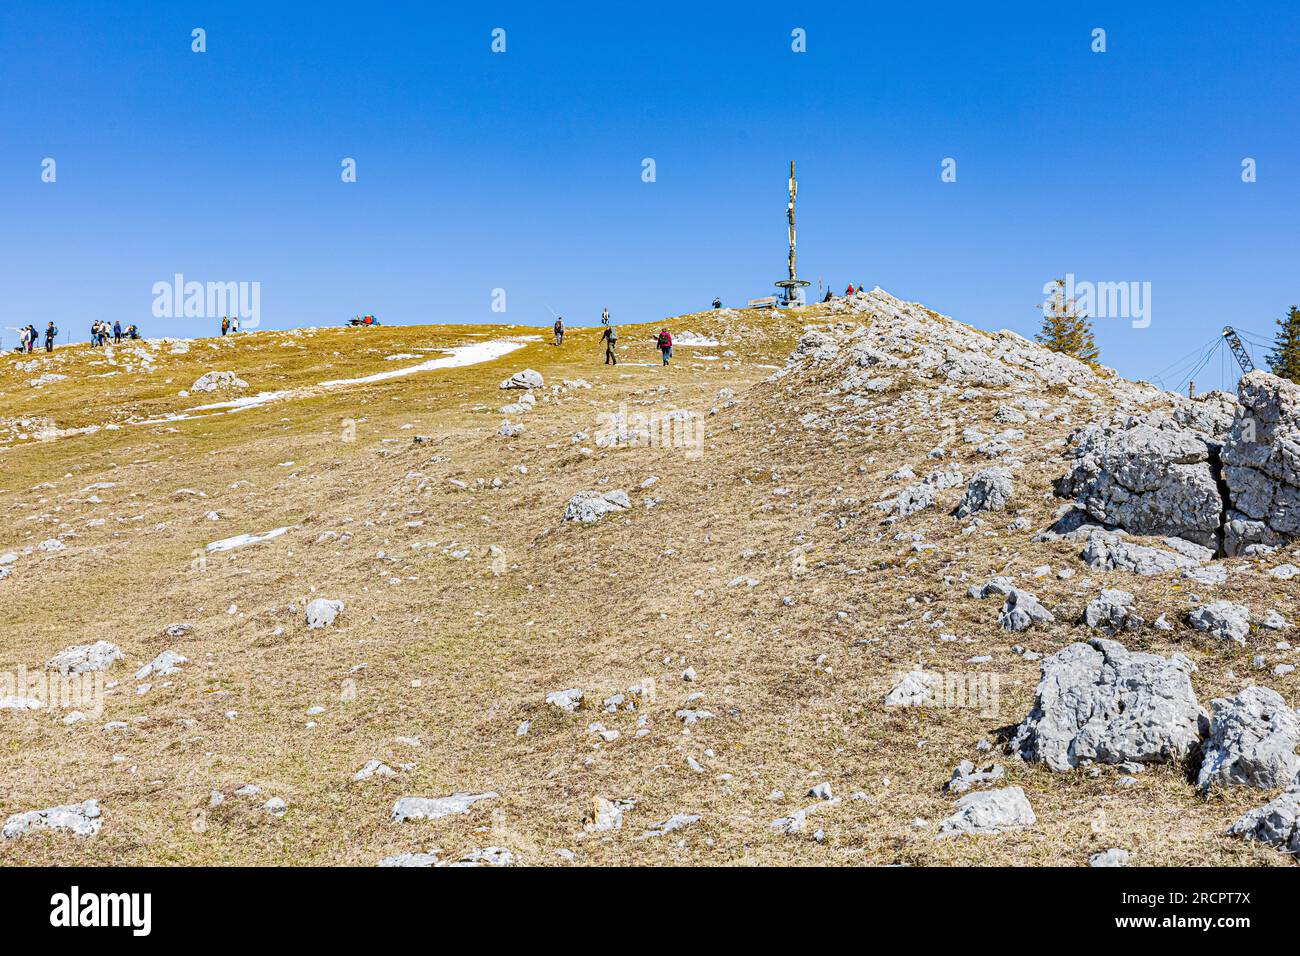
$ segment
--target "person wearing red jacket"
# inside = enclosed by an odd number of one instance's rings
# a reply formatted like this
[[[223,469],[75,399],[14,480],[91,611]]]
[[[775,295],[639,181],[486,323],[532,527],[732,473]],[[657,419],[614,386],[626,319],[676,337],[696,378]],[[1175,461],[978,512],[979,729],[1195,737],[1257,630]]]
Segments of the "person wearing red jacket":
[[[661,351],[663,360],[663,365],[668,366],[670,362],[672,347],[672,338],[667,329],[662,329],[658,335],[656,341],[656,347]]]

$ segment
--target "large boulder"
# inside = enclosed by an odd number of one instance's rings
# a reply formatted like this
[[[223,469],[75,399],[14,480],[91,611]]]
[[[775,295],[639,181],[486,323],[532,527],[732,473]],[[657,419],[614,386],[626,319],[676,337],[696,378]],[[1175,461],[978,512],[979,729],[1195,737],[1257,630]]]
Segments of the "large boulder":
[[[1117,642],[1096,637],[1087,643],[1074,643],[1043,660],[1033,709],[1018,728],[1010,745],[1026,761],[1046,763],[1052,771],[1066,771],[1086,760],[1109,764],[1165,762],[1184,758],[1200,743],[1207,720],[1191,686],[1190,674],[1196,670],[1194,663],[1180,652],[1166,658],[1151,654],[1131,652]]]
[[[1260,370],[1244,376],[1239,385],[1240,410],[1222,450],[1223,472],[1231,507],[1225,529],[1224,549],[1227,554],[1241,554],[1252,544],[1275,546],[1300,534],[1300,386]]]
[[[1300,772],[1300,760],[1294,751],[1300,742],[1300,719],[1276,691],[1251,685],[1233,698],[1213,700],[1209,737],[1203,747],[1204,759],[1197,777],[1198,788],[1205,794],[1214,786],[1245,785],[1267,790],[1286,786]]]

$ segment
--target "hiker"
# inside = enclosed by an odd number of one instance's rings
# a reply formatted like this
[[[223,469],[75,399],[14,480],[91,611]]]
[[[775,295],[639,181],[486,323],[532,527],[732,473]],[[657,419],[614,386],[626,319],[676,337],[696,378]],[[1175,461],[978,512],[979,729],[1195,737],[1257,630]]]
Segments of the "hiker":
[[[667,329],[662,329],[656,339],[656,347],[661,351],[664,367],[669,365],[672,349],[672,339],[670,334]]]
[[[606,308],[603,309],[601,321],[602,326],[608,326],[610,322],[610,318],[607,306]]]
[[[228,333],[230,326],[230,322],[228,316],[223,316],[221,324],[221,335],[224,336]]]
[[[615,326],[610,325],[605,328],[602,337],[606,344],[605,364],[618,365],[616,352],[617,342],[617,330]]]
[[[855,289],[852,283],[847,286],[846,296],[852,297],[855,293]]]
[[[140,338],[135,324],[128,325],[127,334],[128,338],[134,340]]]
[[[27,351],[27,347],[29,336],[29,331],[28,327],[23,327],[19,329],[20,337],[19,348],[17,349],[21,352]]]
[[[834,298],[832,290],[828,288],[822,301],[825,302],[830,302]]]
[[[562,316],[558,316],[554,324],[554,343],[557,347],[562,345],[564,334],[564,326]]]
[[[240,327],[239,318],[237,314],[236,316],[232,317],[230,329],[231,333],[238,333]]]
[[[122,329],[119,320],[115,320],[113,324],[113,335],[115,343],[120,343],[122,340]]]
[[[722,301],[720,297],[716,297],[713,301],[712,306],[714,310],[720,310],[722,307]]]
[[[45,332],[45,348],[47,352],[52,352],[54,348],[54,342],[57,335],[58,331],[53,322],[50,321]]]

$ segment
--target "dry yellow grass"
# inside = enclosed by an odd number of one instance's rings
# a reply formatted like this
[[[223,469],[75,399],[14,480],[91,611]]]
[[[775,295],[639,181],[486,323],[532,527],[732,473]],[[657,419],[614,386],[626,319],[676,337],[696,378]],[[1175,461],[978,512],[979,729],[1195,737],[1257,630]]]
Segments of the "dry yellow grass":
[[[210,418],[123,427],[43,441],[10,441],[0,453],[0,554],[60,536],[66,551],[24,555],[0,586],[0,668],[36,667],[65,646],[105,639],[125,649],[102,717],[67,726],[59,714],[0,711],[0,815],[96,797],[105,811],[102,833],[89,839],[50,835],[0,842],[0,864],[371,864],[393,852],[505,845],[525,864],[563,865],[562,848],[582,863],[1076,865],[1110,845],[1131,849],[1140,864],[1280,864],[1287,858],[1221,835],[1233,818],[1267,797],[1242,790],[1200,800],[1176,767],[1152,769],[1120,789],[1114,769],[1059,775],[995,754],[1035,807],[1037,827],[993,838],[934,839],[953,802],[940,791],[956,763],[1028,712],[1039,665],[1012,653],[990,603],[956,599],[966,588],[943,581],[967,570],[971,580],[1042,564],[1081,569],[1072,581],[1047,577],[1035,589],[1059,622],[1017,639],[1046,654],[1086,635],[1073,622],[1087,600],[1079,579],[1134,590],[1146,615],[1185,613],[1187,593],[1172,581],[1086,572],[1069,543],[1026,545],[1032,531],[963,538],[944,508],[883,528],[868,504],[885,496],[889,471],[924,462],[927,434],[874,436],[806,431],[797,419],[828,402],[815,388],[795,395],[764,381],[789,353],[803,324],[828,318],[817,305],[778,317],[760,313],[682,316],[667,326],[723,336],[721,348],[677,347],[672,367],[659,368],[647,328],[622,327],[623,365],[604,367],[598,330],[571,330],[562,349],[539,339],[495,362],[325,392]],[[69,429],[179,412],[212,399],[176,396],[206,370],[231,369],[261,392],[393,369],[385,355],[532,333],[537,329],[441,326],[253,334],[173,356],[162,346],[148,375],[92,365],[104,355],[83,346],[59,351],[51,368],[68,378],[40,389],[28,385],[52,360],[7,356],[0,363],[0,422],[44,414]],[[917,662],[962,671],[973,654],[992,654],[1003,692],[996,716],[969,709],[883,709],[891,679]],[[709,410],[702,457],[663,447],[598,448],[591,439],[620,403],[630,411]],[[1227,650],[1180,627],[1161,639],[1145,633],[1129,646],[1193,656],[1201,701],[1238,688],[1255,648]],[[528,366],[551,383],[581,378],[592,384],[538,402],[519,437],[499,437],[502,378]],[[396,825],[387,818],[398,796],[497,791],[466,815]],[[584,528],[560,523],[566,499],[579,490],[622,488],[635,508]],[[1052,519],[1053,454],[1043,450],[1014,503],[1037,531]],[[770,822],[812,802],[804,792],[825,780],[847,799],[814,815],[805,833],[781,834]],[[581,824],[596,796],[635,800],[620,832],[588,835]],[[1296,595],[1254,577],[1235,585],[1238,598],[1300,617]],[[132,672],[170,646],[191,662],[139,697]],[[636,713],[602,714],[600,700],[650,678],[657,700]],[[347,608],[331,628],[306,631],[301,608],[310,597],[342,598]],[[195,561],[207,541],[288,526],[281,538]],[[573,687],[586,693],[585,709],[567,716],[544,704],[546,693]],[[674,714],[695,691],[715,717],[684,732]],[[699,824],[665,838],[636,837],[677,812],[701,815]],[[367,760],[416,764],[395,778],[351,779]],[[915,555],[895,533],[922,528],[938,550]],[[938,644],[922,616],[940,612],[960,641]],[[280,820],[257,808],[271,795],[290,804]],[[622,734],[607,744],[586,729],[595,720]],[[230,796],[246,782],[263,788],[257,800]],[[503,550],[508,569],[493,574],[491,545]],[[806,550],[806,572],[791,565],[796,545]],[[989,420],[994,408],[978,406],[967,424]],[[1293,700],[1292,677],[1270,682]],[[164,634],[176,622],[192,628],[183,638]]]

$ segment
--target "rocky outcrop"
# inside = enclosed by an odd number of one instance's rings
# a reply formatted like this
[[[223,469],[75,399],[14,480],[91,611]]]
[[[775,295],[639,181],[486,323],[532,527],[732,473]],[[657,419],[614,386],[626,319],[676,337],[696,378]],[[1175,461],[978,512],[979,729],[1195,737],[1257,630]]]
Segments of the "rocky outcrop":
[[[1237,402],[1220,392],[1197,402],[1178,398],[1172,413],[1152,412],[1142,416],[1124,415],[1085,426],[1070,435],[1072,469],[1056,483],[1056,494],[1074,499],[1096,521],[1137,534],[1175,536],[1230,556],[1274,548],[1300,536],[1300,386],[1257,370],[1241,379]]]
[[[1011,740],[1011,748],[1027,761],[1046,763],[1053,771],[1065,771],[1087,760],[1109,764],[1166,762],[1186,757],[1200,741],[1207,720],[1199,705],[1189,679],[1196,665],[1180,652],[1166,659],[1152,654],[1130,652],[1119,642],[1098,638],[1085,643],[1074,643],[1043,660],[1033,708]]]
[[[1188,622],[1193,628],[1223,640],[1228,640],[1244,646],[1250,628],[1249,617],[1249,609],[1239,604],[1220,600],[1194,609],[1188,616]]]
[[[1222,451],[1223,473],[1229,500],[1224,546],[1227,554],[1243,554],[1250,545],[1275,546],[1300,535],[1300,386],[1260,370],[1244,376],[1239,387],[1240,410]]]
[[[1074,446],[1069,454],[1077,460],[1072,470],[1057,483],[1056,491],[1059,496],[1073,498],[1094,520],[1139,534],[1177,537],[1216,549],[1222,520],[1223,504],[1210,458],[1217,453],[1205,435],[1179,425],[1173,418],[1155,414],[1139,419],[1128,417],[1087,426],[1070,436]]]
[[[1270,802],[1243,815],[1228,829],[1228,834],[1282,849],[1294,854],[1300,854],[1300,776],[1290,784],[1288,790]]]

